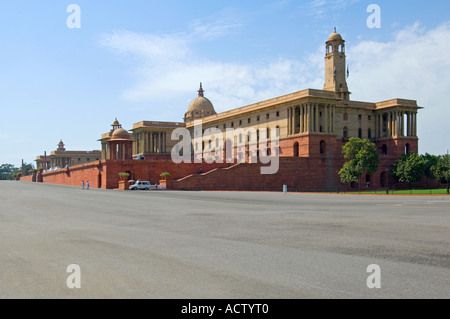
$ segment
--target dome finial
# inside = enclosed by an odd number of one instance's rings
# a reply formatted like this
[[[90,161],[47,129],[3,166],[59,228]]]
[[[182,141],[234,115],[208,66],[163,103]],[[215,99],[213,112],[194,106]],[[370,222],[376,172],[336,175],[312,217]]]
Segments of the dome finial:
[[[198,91],[199,94],[197,95],[200,97],[204,97],[204,91],[202,87],[202,82],[200,82],[200,87]]]
[[[334,27],[334,32],[337,33],[336,27]]]

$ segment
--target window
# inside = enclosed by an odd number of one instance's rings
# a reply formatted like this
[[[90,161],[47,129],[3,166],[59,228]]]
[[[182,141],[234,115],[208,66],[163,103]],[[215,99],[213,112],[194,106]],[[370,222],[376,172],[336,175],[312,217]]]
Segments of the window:
[[[278,110],[276,113],[276,117],[279,117],[280,113]]]
[[[294,157],[299,157],[299,144],[297,141],[294,145],[293,149],[293,153]]]
[[[242,134],[239,134],[239,143],[242,144]]]
[[[251,118],[248,118],[248,122],[250,125],[251,121]]]
[[[257,121],[260,121],[260,116],[257,116]]]
[[[279,137],[280,131],[280,130],[279,126],[276,126],[276,136]]]
[[[405,154],[409,154],[410,152],[410,145],[408,142],[405,146]]]
[[[239,126],[242,126],[242,120],[239,121]]]
[[[223,129],[226,129],[226,124],[223,124]]]
[[[234,122],[231,122],[231,127],[234,127]]]
[[[388,149],[386,144],[385,143],[382,147],[382,155],[387,155],[388,153]]]
[[[319,115],[321,118],[322,116],[322,112],[320,110]]]
[[[371,130],[369,127],[368,132],[368,139],[371,139],[372,137]]]
[[[266,136],[268,140],[270,137],[270,128],[267,128],[266,131]]]
[[[362,119],[362,115],[358,115],[358,119],[361,120]]]
[[[322,140],[320,143],[320,154],[325,154],[326,152],[326,145],[325,141]]]
[[[371,120],[371,116],[369,114],[368,118],[369,122]]]
[[[348,127],[344,127],[343,132],[343,136],[344,138],[348,138]]]
[[[270,118],[270,114],[266,114],[266,119],[269,119]]]
[[[360,138],[361,140],[362,136],[362,130],[360,127],[358,130],[358,138]]]

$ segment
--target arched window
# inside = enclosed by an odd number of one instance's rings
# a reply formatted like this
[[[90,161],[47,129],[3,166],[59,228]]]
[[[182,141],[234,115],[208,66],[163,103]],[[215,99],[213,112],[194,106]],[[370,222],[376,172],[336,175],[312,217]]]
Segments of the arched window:
[[[343,136],[344,138],[348,138],[348,127],[344,127],[343,132]]]
[[[293,153],[294,157],[299,157],[299,144],[300,143],[296,142],[293,147]]]
[[[322,140],[320,143],[320,154],[325,154],[326,152],[326,145],[325,141]]]
[[[278,126],[276,126],[276,137],[279,137],[280,133],[280,127]]]

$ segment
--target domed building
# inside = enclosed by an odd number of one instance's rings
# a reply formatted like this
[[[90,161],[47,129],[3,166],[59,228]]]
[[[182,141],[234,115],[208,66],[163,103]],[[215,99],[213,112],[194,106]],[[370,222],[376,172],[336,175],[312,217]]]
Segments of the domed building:
[[[202,87],[202,83],[200,83],[200,87],[198,91],[198,95],[190,104],[186,113],[185,112],[184,121],[186,122],[193,121],[193,120],[217,114],[210,100],[204,97],[204,91]]]
[[[325,81],[322,89],[305,89],[233,109],[217,114],[212,102],[206,98],[201,82],[197,97],[189,104],[181,122],[165,122],[150,120],[135,123],[127,132],[117,120],[113,122],[111,131],[102,135],[102,168],[98,168],[98,176],[102,175],[102,187],[112,188],[117,186],[119,171],[129,171],[137,179],[155,181],[159,179],[161,172],[170,172],[173,180],[170,184],[172,189],[281,190],[282,185],[288,185],[288,190],[315,191],[343,189],[350,187],[341,183],[338,172],[345,161],[341,149],[351,137],[370,140],[377,146],[380,158],[379,169],[375,173],[362,176],[359,183],[361,187],[381,188],[391,185],[387,171],[403,154],[411,152],[418,153],[417,123],[419,107],[416,101],[396,98],[378,102],[356,101],[351,99],[347,81],[349,70],[346,60],[345,39],[335,29],[325,41]],[[261,153],[266,151],[270,156],[279,160],[275,178],[263,178],[264,174],[259,172]],[[175,163],[172,157],[172,151],[183,156],[183,163]],[[190,134],[190,140],[183,144],[186,133]],[[177,128],[187,128],[182,135]],[[244,163],[257,165],[234,165]],[[246,173],[253,169],[251,176]],[[219,170],[227,166],[227,171]],[[205,136],[209,132],[215,135]]]

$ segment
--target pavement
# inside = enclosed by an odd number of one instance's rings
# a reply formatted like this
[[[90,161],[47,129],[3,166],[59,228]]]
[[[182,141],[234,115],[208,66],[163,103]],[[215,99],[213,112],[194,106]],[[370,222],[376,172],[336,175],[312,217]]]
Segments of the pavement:
[[[141,298],[190,299],[231,298],[236,299],[377,298],[450,298],[450,196],[410,196],[404,197],[319,194],[228,192],[128,191],[85,189],[76,187],[47,184],[1,181],[0,189],[0,298]],[[68,289],[67,278],[72,275],[66,268],[74,264],[79,266],[81,288]],[[368,289],[367,280],[372,274],[367,271],[369,265],[379,265],[381,288]]]

